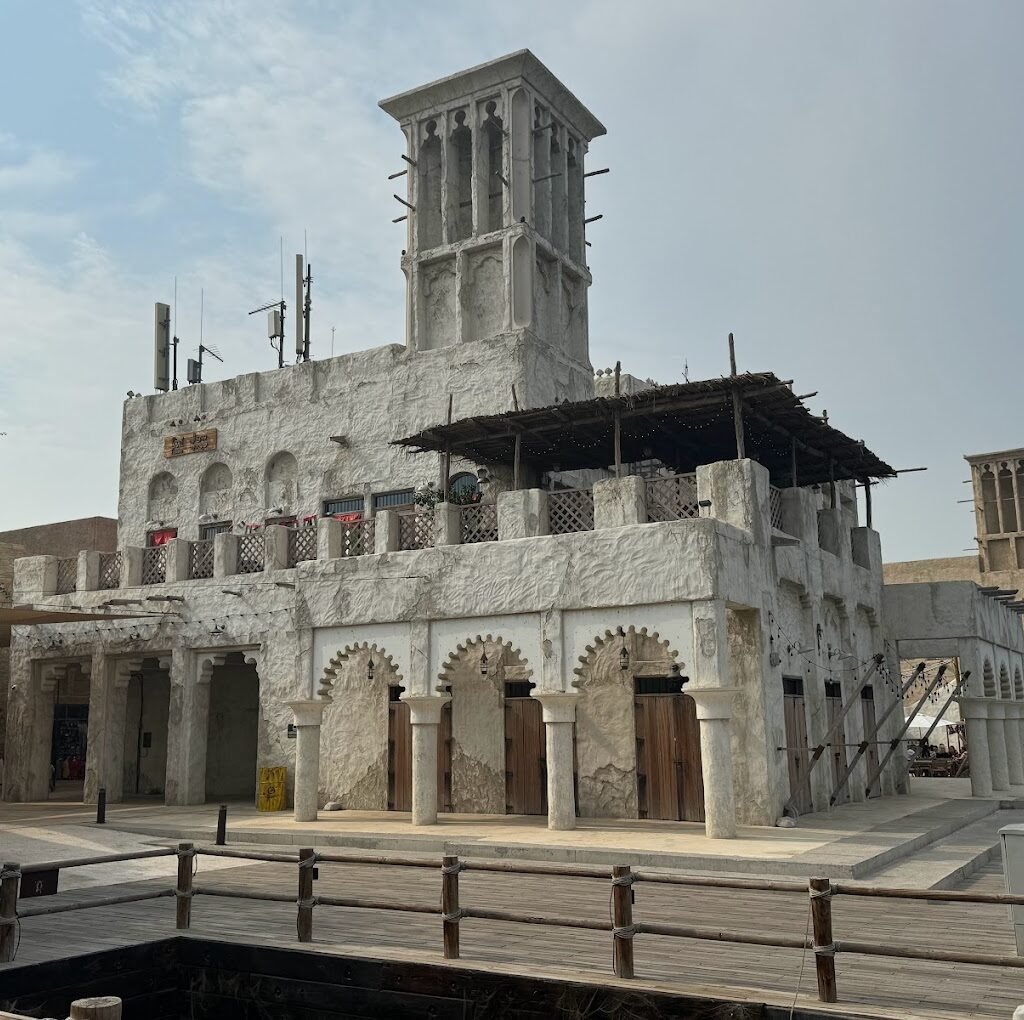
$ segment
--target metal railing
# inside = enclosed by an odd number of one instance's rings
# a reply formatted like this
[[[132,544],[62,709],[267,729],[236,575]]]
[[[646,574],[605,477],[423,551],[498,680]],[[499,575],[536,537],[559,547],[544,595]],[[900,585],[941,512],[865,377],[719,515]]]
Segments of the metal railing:
[[[648,522],[665,522],[699,517],[698,497],[695,474],[685,474],[664,478],[649,478],[645,483]]]
[[[594,498],[592,489],[570,489],[548,493],[549,534],[563,534],[590,531],[594,530]]]

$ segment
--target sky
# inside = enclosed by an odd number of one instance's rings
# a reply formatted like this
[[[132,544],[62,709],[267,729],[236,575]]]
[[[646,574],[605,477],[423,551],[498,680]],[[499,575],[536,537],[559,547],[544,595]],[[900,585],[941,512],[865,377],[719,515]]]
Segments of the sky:
[[[728,371],[727,333],[735,333],[740,369],[775,371],[800,393],[819,391],[809,404],[897,468],[928,467],[876,489],[875,516],[886,560],[961,555],[973,548],[974,523],[962,454],[1024,446],[1019,397],[1024,366],[1020,321],[1024,251],[1024,135],[1022,129],[1024,5],[1008,0],[972,4],[910,0],[595,2],[329,2],[325,0],[3,1],[0,20],[0,412],[0,530],[89,515],[116,515],[121,405],[128,390],[151,391],[153,302],[175,303],[182,361],[199,344],[201,295],[204,339],[219,347],[226,364],[207,363],[207,379],[275,367],[263,318],[246,312],[279,296],[279,254],[307,250],[314,274],[313,357],[339,353],[403,341],[404,287],[398,259],[405,237],[386,176],[401,167],[402,135],[377,100],[521,47],[531,48],[607,126],[608,134],[591,145],[589,165],[612,170],[588,183],[588,214],[605,217],[589,229],[591,362],[666,383]]]

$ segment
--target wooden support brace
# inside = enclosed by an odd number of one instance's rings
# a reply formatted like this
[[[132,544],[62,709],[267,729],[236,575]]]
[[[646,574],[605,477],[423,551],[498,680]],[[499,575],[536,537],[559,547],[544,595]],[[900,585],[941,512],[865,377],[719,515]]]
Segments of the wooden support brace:
[[[836,945],[833,940],[831,910],[831,888],[828,878],[811,878],[809,882],[810,904],[819,1001],[827,1002],[837,1002],[837,991],[835,964]]]
[[[313,870],[316,860],[315,851],[311,848],[304,848],[299,850],[298,857],[298,882],[297,927],[298,941],[306,943],[312,942],[313,928]]]
[[[462,915],[459,905],[459,876],[462,866],[458,856],[445,855],[442,860],[442,883],[441,906],[443,933],[443,953],[445,959],[458,959],[460,955],[460,933],[459,922]]]
[[[183,842],[178,844],[178,856],[176,896],[176,929],[181,930],[190,928],[191,910],[191,903],[193,895],[193,862],[195,851],[191,842]]]
[[[616,976],[622,978],[634,978],[634,963],[633,940],[635,932],[632,909],[632,885],[635,879],[629,866],[612,866],[612,903],[613,969]]]

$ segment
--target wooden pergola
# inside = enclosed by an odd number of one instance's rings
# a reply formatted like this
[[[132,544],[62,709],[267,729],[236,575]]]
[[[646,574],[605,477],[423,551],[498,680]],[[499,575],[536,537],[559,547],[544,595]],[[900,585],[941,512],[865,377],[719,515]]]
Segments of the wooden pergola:
[[[621,464],[655,459],[679,473],[693,472],[698,465],[747,456],[767,468],[776,487],[791,487],[855,480],[870,486],[872,480],[896,477],[897,472],[858,441],[831,426],[824,417],[813,414],[787,383],[768,371],[654,387],[635,394],[606,397],[463,419],[432,427],[392,443],[423,452],[434,451],[484,464],[511,465],[517,482],[523,465],[541,471],[620,468]]]

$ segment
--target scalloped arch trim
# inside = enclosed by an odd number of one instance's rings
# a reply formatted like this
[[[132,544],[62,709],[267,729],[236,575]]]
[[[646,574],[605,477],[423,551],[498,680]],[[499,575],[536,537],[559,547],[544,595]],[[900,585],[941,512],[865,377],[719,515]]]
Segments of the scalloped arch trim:
[[[450,652],[442,667],[441,671],[438,675],[438,680],[446,680],[446,674],[456,666],[463,655],[475,646],[484,644],[489,642],[498,644],[506,653],[512,653],[527,670],[532,678],[533,668],[527,659],[522,655],[521,651],[500,635],[489,634],[483,635],[477,635],[457,644],[455,650]]]
[[[627,628],[606,629],[603,635],[596,636],[593,643],[585,646],[585,652],[578,657],[579,665],[573,668],[574,675],[583,676],[584,670],[592,666],[600,649],[615,639],[629,635],[650,638],[663,647],[671,661],[675,662],[682,668],[686,664],[679,661],[678,652],[672,648],[668,639],[663,639],[657,631],[649,631],[647,627],[642,627],[638,629],[631,625]]]

